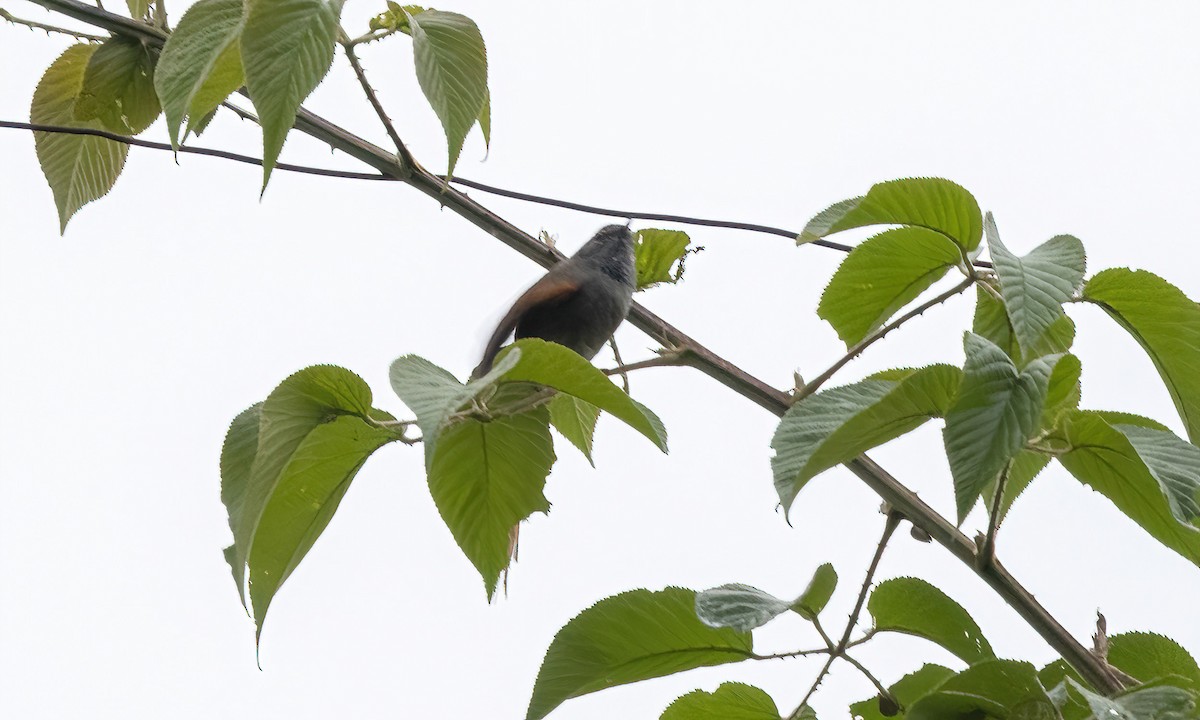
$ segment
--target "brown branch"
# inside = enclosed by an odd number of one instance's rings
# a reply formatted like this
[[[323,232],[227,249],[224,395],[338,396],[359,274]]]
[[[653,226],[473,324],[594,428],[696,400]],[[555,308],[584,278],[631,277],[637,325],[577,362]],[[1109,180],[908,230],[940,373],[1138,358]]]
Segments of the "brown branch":
[[[381,103],[375,90],[366,77],[365,72],[357,56],[354,43],[348,37],[343,30],[339,29],[343,50],[368,100],[396,148],[402,169],[409,170],[416,167],[416,163],[406,146],[400,137],[391,119],[387,114]]]
[[[1095,688],[1110,694],[1121,690],[1121,685],[1111,672],[1066,631],[996,560],[986,569],[975,568],[976,549],[968,537],[865,455],[846,463],[847,467],[882,498],[983,578],[1032,628]],[[790,406],[790,397],[712,352],[641,305],[634,304],[628,321],[666,347],[688,348],[688,364],[778,416],[782,416]],[[547,268],[562,259],[561,255],[462,193],[447,187],[444,179],[417,167],[404,181],[515,250]],[[399,178],[402,171],[393,154],[302,108],[298,111],[295,127],[302,132],[327,143],[387,175]],[[166,35],[160,30],[73,0],[30,0],[40,5],[109,31],[161,45]]]

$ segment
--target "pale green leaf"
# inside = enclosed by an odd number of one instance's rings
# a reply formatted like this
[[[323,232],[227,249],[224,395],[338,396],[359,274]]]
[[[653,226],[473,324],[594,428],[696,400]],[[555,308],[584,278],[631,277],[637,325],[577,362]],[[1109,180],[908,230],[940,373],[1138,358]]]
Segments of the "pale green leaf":
[[[943,365],[937,365],[917,370],[896,371],[885,379],[881,377],[818,392],[793,405],[783,417],[772,440],[771,446],[775,453],[771,461],[776,489],[786,512],[806,482],[821,472],[855,457],[869,449],[909,432],[931,418],[943,415],[954,398],[961,375],[959,369]]]
[[[970,664],[995,657],[991,647],[975,622],[961,606],[929,583],[916,578],[895,578],[879,584],[872,593],[867,605],[868,611],[873,618],[876,630],[900,632],[921,637],[936,643]]]
[[[1071,693],[1082,697],[1097,720],[1193,720],[1200,717],[1196,693],[1167,685],[1152,687],[1140,687],[1113,697],[1108,697],[1092,691],[1069,677],[1064,681]]]
[[[138,41],[115,36],[101,44],[91,56],[74,109],[75,119],[80,120],[99,120],[108,131],[128,135],[137,135],[151,125],[160,113],[160,105],[154,88],[155,56],[149,48]]]
[[[429,489],[440,514],[459,546],[481,575],[489,598],[493,596],[500,573],[508,566],[510,554],[510,533],[517,524],[535,512],[548,512],[549,504],[543,494],[545,482],[555,458],[548,426],[549,418],[545,407],[488,422],[469,419],[454,422],[442,431],[428,467]]]
[[[678,280],[680,267],[690,242],[689,234],[681,231],[657,229],[642,229],[635,234],[634,243],[637,289],[642,290],[663,282],[672,283]]]
[[[621,420],[656,444],[665,453],[667,448],[666,432],[656,415],[635,401],[592,364],[568,348],[536,338],[525,338],[515,342],[499,356],[505,359],[519,349],[519,359],[511,368],[499,375],[502,382],[532,382],[552,388],[585,401]]]
[[[592,446],[595,427],[601,411],[595,405],[566,394],[558,394],[549,401],[548,406],[550,421],[554,428],[583,453],[590,464],[595,465],[592,455]]]
[[[943,435],[954,483],[958,520],[961,524],[986,486],[993,482],[1036,430],[1043,411],[1049,380],[1058,356],[1035,359],[1019,372],[1008,354],[982,336],[967,332],[964,343],[966,355],[961,390],[948,412]]]
[[[462,14],[433,10],[428,10],[408,17],[412,40],[417,79],[430,105],[441,122],[448,144],[448,162],[447,175],[452,175],[467,133],[480,118],[488,98],[486,50],[482,36],[474,21]],[[485,136],[490,135],[490,114]]]
[[[839,202],[823,211],[808,222],[798,239],[799,243],[809,242],[843,230],[872,225],[907,225],[923,227],[943,234],[965,250],[970,251],[977,247],[982,235],[982,216],[975,198],[962,187],[948,180],[937,178],[909,178],[876,184],[863,196]]]
[[[660,720],[780,720],[780,713],[773,699],[764,691],[756,687],[740,683],[725,682],[711,693],[700,690],[695,690],[676,699],[660,716]]]
[[[479,115],[478,122],[485,144],[485,148],[490,150],[491,126],[491,113],[490,90],[485,93],[484,102]]]
[[[148,17],[149,9],[151,4],[151,0],[126,0],[126,4],[131,17],[136,20],[141,20]]]
[[[831,563],[825,563],[818,567],[805,590],[791,605],[791,609],[810,621],[816,618],[824,608],[832,596],[837,584],[838,576]]]
[[[1072,297],[1079,288],[1085,272],[1086,260],[1083,244],[1076,238],[1068,235],[1056,236],[1022,257],[1017,257],[1006,248],[1000,239],[992,215],[988,213],[984,224],[996,274],[1000,283],[1000,289],[1019,347],[1033,348],[1054,323],[1064,316],[1062,305]]]
[[[747,632],[763,625],[790,609],[790,603],[749,585],[737,583],[731,583],[697,593],[695,600],[695,611],[700,620],[711,627],[729,627],[742,632]]]
[[[947,679],[955,674],[951,669],[935,664],[927,664],[918,670],[903,677],[888,688],[889,694],[900,706],[900,714],[885,716],[880,709],[878,696],[849,705],[851,714],[856,720],[886,720],[890,717],[903,717],[906,709],[912,706],[915,702],[933,691]]]
[[[856,246],[843,261],[825,289],[818,307],[818,315],[830,323],[847,346],[852,347],[881,326],[900,309],[915,299],[962,259],[958,249],[945,235],[920,227],[904,227],[886,231],[870,238]]]
[[[664,676],[691,669],[742,661],[753,656],[751,635],[728,628],[712,628],[701,622],[694,613],[695,591],[679,588],[668,588],[662,591],[632,590],[600,601],[571,620],[556,634],[538,673],[526,720],[540,720],[566,700],[613,686]]]
[[[1076,411],[1064,416],[1063,438],[1071,450],[1057,457],[1061,464],[1079,480],[1109,498],[1114,505],[1159,541],[1200,566],[1200,529],[1196,524],[1197,489],[1200,476],[1200,450],[1164,430],[1144,427],[1145,423],[1130,423],[1131,416]]]
[[[1097,274],[1086,283],[1082,292],[1085,299],[1098,304],[1136,339],[1150,356],[1165,384],[1183,421],[1189,438],[1194,442],[1200,442],[1200,307],[1174,286],[1149,272],[1124,269],[1109,269]]]
[[[187,10],[164,45],[155,76],[155,87],[162,104],[172,144],[177,148],[182,141],[180,133],[184,118],[188,117],[188,130],[199,134],[207,123],[205,119],[233,92],[245,83],[239,40],[243,23],[243,0],[200,0]]]
[[[98,137],[60,133],[34,132],[34,138],[37,158],[54,196],[62,233],[73,214],[84,205],[105,195],[113,187],[123,168],[128,151],[128,145]],[[30,113],[31,123],[103,130],[99,121],[79,121],[74,118],[74,105],[82,87],[86,69],[97,45],[76,44],[66,50],[44,73],[34,92]]]
[[[241,50],[247,89],[259,115],[264,140],[263,177],[264,191],[301,103],[319,84],[330,68],[333,58],[341,4],[318,0],[248,0],[245,24],[240,36]]]

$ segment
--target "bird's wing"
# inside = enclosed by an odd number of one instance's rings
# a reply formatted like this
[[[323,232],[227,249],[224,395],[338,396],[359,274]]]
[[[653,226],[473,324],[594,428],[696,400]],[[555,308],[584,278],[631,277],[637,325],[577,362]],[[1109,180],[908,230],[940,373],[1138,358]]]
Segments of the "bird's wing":
[[[516,300],[508,312],[500,322],[488,342],[481,361],[473,373],[473,377],[480,377],[491,369],[493,362],[503,343],[513,332],[521,317],[531,309],[537,306],[549,303],[561,302],[579,290],[579,282],[548,274],[532,286]]]

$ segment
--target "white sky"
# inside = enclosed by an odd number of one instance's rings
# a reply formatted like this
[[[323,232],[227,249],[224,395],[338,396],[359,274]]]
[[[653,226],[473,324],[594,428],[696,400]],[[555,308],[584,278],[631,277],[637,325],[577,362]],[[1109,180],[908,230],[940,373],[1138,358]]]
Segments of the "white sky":
[[[831,560],[843,578],[826,623],[841,626],[878,535],[877,497],[841,468],[814,480],[797,500],[790,529],[776,511],[768,459],[775,418],[693,370],[654,369],[634,376],[634,395],[659,413],[672,435],[669,457],[610,418],[600,424],[594,471],[564,441],[546,492],[555,510],[526,524],[508,598],[488,606],[480,580],[441,522],[425,488],[420,449],[389,445],[366,464],[330,527],[272,605],[258,671],[251,623],[243,614],[220,550],[230,539],[219,497],[218,453],[227,422],[297,368],[331,362],[363,374],[381,407],[403,413],[386,380],[392,358],[416,352],[464,376],[474,364],[490,325],[540,269],[435,203],[404,186],[276,174],[260,203],[259,168],[135,148],[113,193],[75,216],[63,238],[27,132],[0,131],[0,587],[0,717],[209,718],[236,713],[268,718],[522,717],[542,655],[559,626],[597,599],[631,588],[747,582],[784,597],[800,592],[816,565]],[[929,174],[957,180],[994,211],[1007,246],[1023,253],[1056,233],[1075,233],[1088,247],[1090,271],[1121,264],[1153,270],[1200,298],[1195,233],[1200,7],[1193,3],[585,3],[460,1],[443,7],[474,17],[488,42],[495,136],[488,160],[476,133],[458,165],[461,175],[506,187],[614,207],[709,216],[800,228],[814,212],[889,178]],[[1073,634],[1086,641],[1100,607],[1112,632],[1140,629],[1169,634],[1200,655],[1200,570],[1157,543],[1058,467],[1051,467],[1016,506],[999,539],[1002,560]],[[811,378],[843,352],[832,330],[814,315],[820,291],[842,256],[775,237],[694,229],[705,252],[690,261],[685,284],[644,294],[646,305],[739,365],[783,388],[796,367]],[[1084,406],[1146,413],[1181,429],[1168,396],[1138,346],[1095,309],[1072,307],[1084,369]],[[716,667],[567,701],[553,718],[654,718],[678,694],[735,679],[760,685],[790,712],[820,666],[819,659]],[[938,548],[901,537],[889,549],[879,575],[928,578],[969,608],[1000,655],[1046,663],[1053,652],[970,572]],[[410,148],[428,167],[443,167],[444,139],[414,80],[406,38],[363,49],[363,59]],[[883,367],[961,360],[961,337],[973,305],[964,297],[919,319],[845,371],[846,382]],[[0,118],[23,121],[37,77],[70,41],[0,25]],[[935,423],[872,455],[947,515],[954,505]],[[342,57],[306,107],[386,144]],[[607,219],[476,195],[530,233],[547,228],[571,252]],[[870,643],[859,658],[889,683],[926,660],[960,666],[947,652],[912,638],[889,637]],[[840,666],[813,701],[822,718],[845,717],[847,703],[873,694],[852,668]],[[257,128],[222,114],[198,144],[259,154]],[[815,646],[802,620],[786,618],[757,635],[762,651]],[[294,133],[282,159],[358,170],[354,162]],[[651,342],[628,326],[619,335],[626,360],[645,357]],[[357,31],[381,5],[355,0],[346,9],[346,27]],[[55,23],[53,16],[21,0],[3,6],[16,15]],[[166,141],[161,121],[143,136]]]

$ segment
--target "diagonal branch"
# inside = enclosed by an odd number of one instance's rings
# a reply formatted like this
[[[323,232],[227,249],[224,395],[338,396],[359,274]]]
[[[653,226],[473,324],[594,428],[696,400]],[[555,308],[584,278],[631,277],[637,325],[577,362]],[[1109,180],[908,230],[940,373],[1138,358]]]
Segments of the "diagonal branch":
[[[1121,684],[1104,665],[1077,641],[996,560],[986,568],[976,567],[976,547],[965,535],[892,476],[864,455],[846,464],[849,469],[882,498],[978,574],[1086,680],[1096,688],[1111,695],[1121,689]],[[464,194],[446,186],[445,180],[417,166],[407,178],[395,155],[302,108],[297,113],[295,128],[348,154],[384,174],[400,179],[433,199],[523,255],[548,268],[564,257]],[[630,311],[629,322],[666,347],[687,349],[685,362],[776,415],[781,417],[791,404],[789,396],[722,358],[636,302]],[[153,45],[161,45],[167,35],[163,31],[73,0],[30,0],[49,9],[115,33],[142,39]]]

